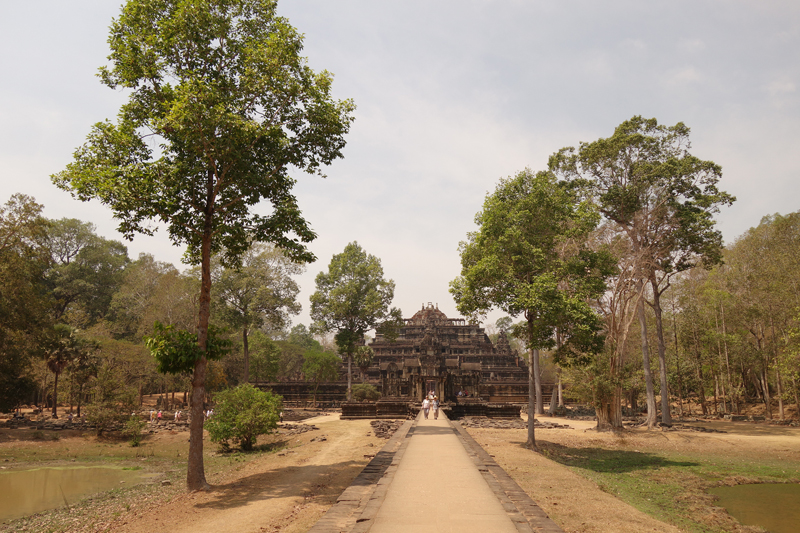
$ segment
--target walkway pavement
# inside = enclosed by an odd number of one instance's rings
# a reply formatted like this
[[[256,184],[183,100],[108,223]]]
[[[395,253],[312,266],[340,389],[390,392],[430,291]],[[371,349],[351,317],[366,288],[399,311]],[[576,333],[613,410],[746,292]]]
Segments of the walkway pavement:
[[[499,533],[538,532],[556,533],[562,531],[460,426],[441,415],[437,421],[431,416],[426,420],[420,415],[415,422],[409,421],[401,428],[318,523],[311,529],[311,533],[422,533]]]
[[[517,529],[495,495],[485,481],[446,418],[442,416],[436,421],[431,417],[419,420],[414,432],[372,526],[370,533],[456,532],[463,533],[517,533]]]

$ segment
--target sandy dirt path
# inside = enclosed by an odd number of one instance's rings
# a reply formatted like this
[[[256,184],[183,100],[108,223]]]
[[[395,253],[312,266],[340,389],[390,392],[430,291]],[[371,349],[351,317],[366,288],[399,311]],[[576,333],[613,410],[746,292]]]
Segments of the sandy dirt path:
[[[374,455],[386,441],[374,437],[368,420],[358,421],[342,421],[335,415],[306,420],[302,423],[316,425],[320,430],[307,432],[291,438],[288,450],[267,454],[250,462],[219,480],[211,479],[213,491],[181,495],[145,512],[127,516],[111,526],[110,531],[129,533],[151,533],[162,531],[173,533],[195,533],[199,531],[210,531],[222,533],[277,532],[289,533],[306,531],[318,520],[370,460],[365,455]]]

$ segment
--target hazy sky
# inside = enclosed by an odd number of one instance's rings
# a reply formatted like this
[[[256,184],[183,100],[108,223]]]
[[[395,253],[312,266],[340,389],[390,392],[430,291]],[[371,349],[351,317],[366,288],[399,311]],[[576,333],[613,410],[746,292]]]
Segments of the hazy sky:
[[[544,169],[549,155],[560,148],[611,135],[615,126],[634,115],[653,117],[670,126],[681,120],[692,129],[692,153],[723,166],[722,188],[739,199],[718,215],[719,227],[728,243],[768,214],[800,210],[800,2],[677,1],[665,2],[619,1],[465,1],[283,0],[278,11],[306,36],[304,53],[313,69],[335,73],[334,93],[337,98],[352,98],[358,107],[343,158],[326,169],[327,179],[299,174],[296,191],[301,209],[319,236],[310,248],[319,258],[300,279],[304,312],[297,320],[308,323],[308,297],[314,290],[314,276],[353,239],[382,260],[386,276],[397,282],[395,304],[409,317],[425,302],[435,302],[449,317],[457,316],[447,285],[460,271],[457,243],[475,228],[473,218],[498,180],[525,168]],[[103,87],[94,74],[107,61],[107,26],[119,10],[118,2],[45,0],[23,2],[0,2],[0,203],[17,191],[36,197],[50,218],[72,217],[93,222],[101,235],[121,240],[109,211],[97,202],[80,203],[52,185],[48,176],[64,168],[94,122],[114,117],[126,94]],[[138,237],[127,245],[132,259],[142,251],[178,265],[182,252],[161,232],[152,238]]]

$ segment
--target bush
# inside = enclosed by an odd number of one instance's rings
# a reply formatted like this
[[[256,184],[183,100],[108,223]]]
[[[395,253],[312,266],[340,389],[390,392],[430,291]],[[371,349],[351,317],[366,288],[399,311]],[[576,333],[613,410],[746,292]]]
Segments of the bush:
[[[132,415],[127,421],[123,430],[123,434],[131,438],[130,443],[132,447],[138,447],[142,439],[142,431],[147,424],[140,416]]]
[[[372,385],[368,384],[357,384],[352,387],[352,397],[354,401],[364,402],[365,401],[377,401],[381,396],[380,392]]]
[[[218,443],[227,448],[230,441],[238,443],[243,450],[248,451],[252,449],[259,435],[267,434],[276,429],[281,409],[281,397],[270,392],[265,392],[247,383],[234,388],[218,392],[214,397],[215,404],[213,416],[206,422],[205,426],[209,433],[211,440]]]

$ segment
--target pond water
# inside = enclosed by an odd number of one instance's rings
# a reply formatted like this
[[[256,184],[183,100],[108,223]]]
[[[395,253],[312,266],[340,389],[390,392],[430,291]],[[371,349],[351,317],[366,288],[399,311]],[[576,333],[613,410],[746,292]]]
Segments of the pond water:
[[[67,505],[73,505],[81,499],[92,494],[120,487],[123,481],[127,484],[135,484],[148,476],[140,470],[125,470],[117,467],[62,467],[0,472],[0,522]]]
[[[728,513],[745,525],[755,525],[763,527],[772,533],[795,533],[800,531],[800,484],[749,484],[726,487],[717,487],[708,492],[719,497],[719,505],[725,507]]]

